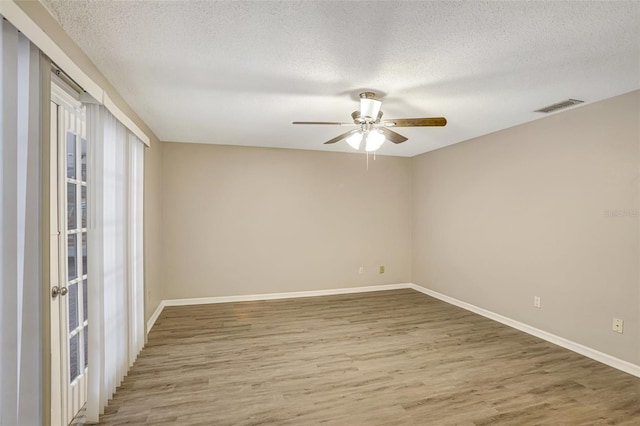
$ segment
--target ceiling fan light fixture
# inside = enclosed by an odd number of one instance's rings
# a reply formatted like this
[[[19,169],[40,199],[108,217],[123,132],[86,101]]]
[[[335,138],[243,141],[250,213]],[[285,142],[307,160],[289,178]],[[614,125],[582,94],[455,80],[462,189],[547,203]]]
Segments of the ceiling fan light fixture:
[[[362,132],[357,132],[347,138],[346,141],[350,146],[356,150],[359,150],[359,148],[363,138],[363,136]]]
[[[382,146],[387,139],[394,144],[400,144],[409,139],[387,127],[431,127],[436,126],[441,127],[447,125],[446,117],[434,117],[391,119],[382,120],[381,101],[377,100],[374,92],[367,92],[360,93],[360,109],[351,114],[354,123],[332,122],[293,122],[292,124],[344,125],[360,127],[341,134],[323,143],[332,144],[346,140],[350,147],[358,151],[365,139],[365,152],[374,152]]]
[[[366,140],[365,151],[370,152],[375,151],[381,147],[385,140],[384,134],[378,130],[373,130],[368,133]]]
[[[381,106],[381,101],[373,99],[367,98],[360,98],[360,117],[364,118],[370,121],[373,121],[377,119]]]

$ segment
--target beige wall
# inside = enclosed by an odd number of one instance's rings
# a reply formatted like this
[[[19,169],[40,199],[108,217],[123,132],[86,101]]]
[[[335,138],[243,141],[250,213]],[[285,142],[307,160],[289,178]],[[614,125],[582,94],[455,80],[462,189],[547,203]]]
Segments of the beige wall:
[[[363,155],[173,143],[162,143],[161,192],[162,215],[160,221],[163,232],[160,275],[163,289],[152,300],[313,290],[404,282],[412,282],[640,365],[640,217],[640,92],[633,92],[409,159],[379,156],[367,172]],[[610,331],[613,316],[626,321],[623,335]],[[542,297],[542,309],[533,308],[533,296]],[[381,264],[386,266],[386,275],[376,273]],[[359,265],[366,266],[364,275],[356,273]]]
[[[314,290],[405,282],[410,282],[411,238],[411,159],[379,156],[366,171],[365,155],[290,150],[173,143],[163,143],[162,183],[163,265],[163,299]],[[378,274],[380,264],[386,267],[385,275]],[[358,274],[358,266],[364,266],[365,274]]]
[[[145,321],[149,319],[162,300],[161,289],[161,283],[162,249],[163,237],[161,217],[161,198],[162,144],[158,142],[145,150],[144,197],[144,234],[145,256],[144,262],[145,284]]]
[[[415,283],[640,365],[639,189],[640,185],[640,90],[422,155],[413,159],[413,279]],[[613,333],[611,329],[613,316],[625,320],[624,334]],[[542,297],[542,309],[533,308],[533,297]],[[609,217],[606,211],[617,211],[624,216]]]

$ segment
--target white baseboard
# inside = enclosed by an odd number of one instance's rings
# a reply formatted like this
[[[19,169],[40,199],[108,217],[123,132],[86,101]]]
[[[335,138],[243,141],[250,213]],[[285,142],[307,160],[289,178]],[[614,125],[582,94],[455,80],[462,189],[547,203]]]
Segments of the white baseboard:
[[[233,296],[209,297],[188,299],[172,299],[164,301],[165,306],[174,306],[221,303],[267,300],[295,298],[311,297],[357,293],[390,290],[411,288],[411,284],[406,283],[396,284],[335,289],[293,292],[260,294]]]
[[[147,322],[147,326],[146,333],[148,334],[154,325],[156,321],[160,315],[165,306],[165,302],[161,301],[156,309],[152,315]]]
[[[640,378],[640,366],[623,360],[564,338],[498,314],[434,291],[411,283],[408,287],[445,302],[475,313],[506,325],[577,353],[584,356]]]
[[[334,295],[381,291],[412,288],[410,283],[393,284],[370,286],[343,288],[321,290],[292,292],[229,296],[211,297],[163,300],[150,318],[147,323],[147,334],[149,333],[163,309],[167,306],[177,306],[207,304],[268,300],[295,298],[312,297]]]
[[[177,306],[252,301],[310,297],[403,289],[412,289],[445,302],[493,320],[567,349],[602,363],[640,378],[640,366],[558,336],[490,311],[412,283],[395,284],[322,290],[248,295],[163,300],[159,305],[147,323],[147,334],[151,330],[165,306]]]

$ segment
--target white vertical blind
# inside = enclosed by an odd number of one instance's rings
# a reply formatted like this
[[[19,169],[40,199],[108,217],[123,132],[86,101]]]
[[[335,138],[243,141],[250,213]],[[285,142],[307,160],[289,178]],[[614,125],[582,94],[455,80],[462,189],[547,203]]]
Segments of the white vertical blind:
[[[41,273],[41,227],[40,156],[41,138],[40,115],[41,102],[39,50],[33,45],[9,23],[0,17],[0,123],[0,192],[2,233],[0,241],[0,425],[42,424],[41,391],[42,386]]]
[[[130,180],[129,221],[132,225],[129,235],[130,239],[129,244],[130,251],[129,256],[129,279],[132,284],[129,289],[129,366],[132,366],[144,344],[144,285],[144,261],[143,226],[144,158],[144,147],[135,135],[129,134],[129,176]]]
[[[89,285],[89,362],[87,416],[87,421],[96,421],[118,386],[135,360],[144,343],[142,253],[143,143],[101,105],[87,105],[87,135],[89,142],[91,163],[89,209],[91,219],[89,225],[89,275],[94,279]]]
[[[41,73],[49,68],[41,65],[40,51],[0,15],[0,195],[2,232],[0,236],[0,426],[42,424],[42,394],[43,336],[42,321],[43,303],[41,214],[41,111],[45,88]],[[143,301],[143,246],[142,242],[144,149],[142,141],[135,136],[103,106],[89,105],[87,111],[89,162],[89,223],[88,250],[91,281],[89,285],[89,362],[87,420],[95,422],[144,345]]]

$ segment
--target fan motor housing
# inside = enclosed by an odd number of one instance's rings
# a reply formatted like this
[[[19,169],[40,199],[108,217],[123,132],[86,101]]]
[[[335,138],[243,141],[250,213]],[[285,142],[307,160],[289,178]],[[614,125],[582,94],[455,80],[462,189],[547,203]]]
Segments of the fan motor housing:
[[[368,122],[371,123],[378,123],[381,119],[383,115],[383,112],[381,111],[378,112],[378,115],[375,120],[371,120],[366,117],[362,117],[360,111],[354,111],[351,115],[355,124],[363,124]]]

